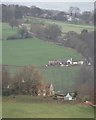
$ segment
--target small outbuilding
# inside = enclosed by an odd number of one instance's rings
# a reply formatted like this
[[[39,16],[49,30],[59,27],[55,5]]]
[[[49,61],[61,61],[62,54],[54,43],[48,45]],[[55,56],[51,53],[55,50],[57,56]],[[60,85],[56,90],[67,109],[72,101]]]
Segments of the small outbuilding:
[[[72,100],[72,97],[68,92],[66,96],[64,96],[64,100]]]
[[[69,59],[66,61],[68,65],[72,65],[72,59],[73,58]]]

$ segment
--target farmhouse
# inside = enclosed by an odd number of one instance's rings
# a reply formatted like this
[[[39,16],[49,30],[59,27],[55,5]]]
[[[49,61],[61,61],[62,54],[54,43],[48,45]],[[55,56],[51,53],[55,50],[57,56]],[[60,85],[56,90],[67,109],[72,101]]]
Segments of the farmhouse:
[[[78,65],[83,65],[84,63],[84,61],[78,61]]]
[[[74,60],[73,65],[78,65],[78,63],[79,62],[75,61]]]
[[[64,96],[64,100],[72,100],[72,97],[68,92],[66,96]]]
[[[66,100],[70,101],[71,100],[76,100],[77,93],[68,93],[66,94],[62,93],[58,92],[60,93],[55,93],[54,98],[54,99],[66,101]]]
[[[72,57],[71,59],[63,60],[64,61],[60,60],[54,60],[47,62],[49,63],[45,65],[45,67],[54,66],[61,66],[62,67],[72,65],[83,65],[84,63],[84,61],[80,60],[82,61],[73,61]]]
[[[69,59],[66,61],[68,65],[72,65],[72,59],[73,58]]]
[[[72,57],[71,59],[65,60],[64,61],[58,60],[49,61],[48,64],[45,65],[46,67],[51,66],[61,66],[61,67],[65,65],[72,65]]]
[[[50,96],[54,95],[54,90],[52,82],[51,84],[47,83],[48,84],[44,84],[40,86],[38,86],[37,96]]]

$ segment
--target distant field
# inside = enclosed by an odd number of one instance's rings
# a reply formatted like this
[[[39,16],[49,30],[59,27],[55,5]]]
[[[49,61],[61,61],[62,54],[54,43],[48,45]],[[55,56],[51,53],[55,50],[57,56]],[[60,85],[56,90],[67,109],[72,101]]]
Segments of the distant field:
[[[52,83],[53,83],[55,90],[60,90],[65,91],[63,90],[67,88],[65,87],[70,87],[68,88],[69,90],[71,89],[73,84],[74,84],[74,80],[77,73],[80,68],[79,66],[74,67],[58,68],[59,67],[53,68],[55,67],[46,69],[41,67],[48,63],[48,61],[56,59],[64,60],[66,57],[67,59],[72,57],[74,61],[75,60],[79,60],[83,59],[81,55],[74,50],[70,48],[68,48],[61,46],[56,45],[53,43],[46,42],[36,38],[29,39],[17,40],[10,40],[6,41],[5,39],[10,35],[16,34],[17,30],[18,29],[14,28],[12,29],[8,24],[4,23],[3,24],[3,39],[4,39],[2,43],[2,62],[3,64],[14,65],[18,65],[23,66],[21,65],[26,65],[30,64],[31,65],[35,65],[40,68],[40,70],[44,76],[45,80],[46,81]],[[17,68],[13,67],[11,67],[9,68],[12,75]]]
[[[44,23],[53,24],[54,23],[60,26],[62,30],[63,33],[66,33],[70,31],[74,31],[78,33],[80,33],[83,29],[87,29],[89,31],[93,31],[94,29],[94,27],[92,26],[85,25],[81,25],[71,24],[60,21],[46,19],[38,18],[34,18],[30,19],[34,22],[37,22],[35,21],[43,23],[44,21]],[[10,27],[7,23],[3,23],[2,26],[2,37],[4,41],[8,36],[13,35],[18,33],[16,32],[18,32],[16,27],[13,27],[13,30],[12,27]],[[1,27],[1,23],[0,21],[0,25]]]
[[[61,46],[56,45],[53,43],[46,42],[36,38],[32,38],[32,39],[15,40],[11,40],[5,41],[2,42],[3,52],[3,64],[19,65],[34,64],[38,66],[47,64],[49,60],[59,59],[64,60],[66,57],[67,59],[72,57],[74,59],[72,60],[77,60],[81,59],[82,56],[73,49]]]
[[[39,98],[32,98],[32,96],[17,96],[16,98],[8,97],[3,97],[3,107],[2,112],[3,118],[94,118],[94,109],[91,107],[85,106],[81,104],[73,104],[69,102],[70,103],[64,103],[50,102],[52,103],[48,102],[49,103],[43,102],[41,102],[37,99]],[[44,102],[44,97],[43,100]]]
[[[62,21],[52,20],[48,19],[36,18],[32,17],[32,21],[35,22],[33,21],[37,22],[35,21],[42,22],[53,24],[54,23],[60,26],[61,27],[63,32],[66,33],[70,31],[74,31],[78,33],[80,33],[83,29],[87,29],[89,31],[93,31],[94,30],[94,26],[88,25],[80,25],[76,24],[78,25],[74,24],[66,23]]]
[[[9,26],[8,23],[3,23],[2,26],[2,39],[5,40],[6,40],[7,37],[12,35],[17,34],[17,28],[15,27],[14,26],[12,30],[12,27]],[[0,24],[1,24],[1,23],[0,22]]]

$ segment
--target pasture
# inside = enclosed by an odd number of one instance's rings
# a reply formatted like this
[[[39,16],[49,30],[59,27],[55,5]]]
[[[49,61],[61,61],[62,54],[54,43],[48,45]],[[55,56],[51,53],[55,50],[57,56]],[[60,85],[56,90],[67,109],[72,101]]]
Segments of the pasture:
[[[84,29],[87,29],[89,31],[93,31],[94,30],[94,26],[89,25],[85,25],[73,24],[67,23],[62,21],[52,20],[48,19],[38,18],[33,17],[29,20],[32,22],[39,23],[37,22],[41,23],[39,22],[43,23],[52,24],[54,23],[60,26],[62,30],[63,33],[68,33],[66,32],[73,31],[78,33],[82,33],[80,32]]]
[[[2,25],[2,39],[5,40],[6,40],[7,37],[13,35],[15,35],[17,32],[17,28],[15,27],[13,27],[13,30],[11,26],[10,27],[8,23],[3,23],[3,25],[1,22],[0,25],[1,27],[1,23]]]
[[[74,83],[75,77],[77,73],[80,68],[80,66],[70,67],[59,68],[57,67],[48,67],[50,68],[41,67],[48,63],[48,61],[57,59],[64,60],[66,57],[66,59],[71,58],[76,61],[77,60],[81,60],[83,59],[81,55],[73,49],[61,46],[55,45],[54,43],[45,41],[35,38],[30,38],[32,39],[8,40],[3,40],[2,45],[2,62],[3,64],[12,65],[21,65],[19,66],[28,65],[34,65],[38,67],[42,73],[44,77],[44,80],[47,82],[53,83],[54,88],[57,92],[59,90],[64,91],[67,87],[70,91]],[[13,28],[13,29],[5,23],[3,23],[3,36],[4,38],[12,34],[16,34],[17,31],[16,28]],[[11,72],[13,76],[15,72],[15,70],[18,68],[10,67],[9,69]],[[9,32],[8,30],[9,28]]]
[[[55,45],[55,44],[51,42],[47,42],[36,38],[15,40],[8,40],[7,42],[6,38],[10,35],[13,35],[17,33],[17,28],[11,28],[8,24],[4,23],[3,26],[3,32],[2,51],[2,63],[4,64],[21,66],[26,65],[34,65],[38,67],[44,76],[46,82],[54,83],[53,84],[53,85],[56,91],[58,90],[63,91],[67,88],[67,90],[71,91],[74,83],[75,77],[77,73],[80,68],[80,66],[70,67],[66,67],[62,68],[54,67],[47,68],[43,67],[42,66],[48,63],[49,60],[60,59],[62,60],[66,58],[73,58],[73,60],[81,60],[84,58],[79,53],[72,49],[61,46]],[[30,96],[16,96],[16,99],[11,96],[7,97],[3,97],[3,101],[2,106],[3,104],[2,112],[3,118],[93,118],[94,116],[94,112],[92,107],[83,106],[82,104],[58,103],[55,101],[48,102],[40,100],[42,98],[37,98]],[[8,68],[13,76],[16,69],[17,68],[12,67]]]
[[[3,52],[3,64],[18,65],[22,65],[33,64],[38,66],[47,64],[49,62],[47,61],[58,59],[64,60],[66,57],[67,59],[72,57],[74,61],[75,60],[78,60],[83,59],[82,56],[73,49],[61,46],[56,45],[53,43],[46,42],[36,38],[31,38],[33,39],[12,40],[4,41],[2,42]]]
[[[10,97],[3,97],[3,107],[2,112],[3,118],[94,118],[94,109],[91,107],[86,106],[82,104],[74,103],[75,102],[71,103],[70,102],[68,103],[57,103],[56,101],[50,102],[44,102],[44,99],[47,99],[45,98],[43,98],[43,102],[41,98],[34,98],[31,96],[16,96],[16,98],[13,98],[9,96]]]
[[[63,90],[67,87],[69,86],[68,90],[74,83],[74,80],[77,73],[80,68],[80,66],[70,67],[66,67],[62,68],[58,67],[48,67],[50,68],[41,67],[48,63],[48,61],[56,59],[60,59],[63,60],[66,58],[73,58],[73,60],[79,60],[83,59],[81,55],[74,50],[70,48],[68,48],[61,46],[55,45],[55,44],[43,41],[36,38],[31,38],[33,39],[19,40],[13,40],[3,41],[2,48],[3,46],[2,56],[2,60],[3,64],[14,65],[21,65],[19,66],[28,65],[34,65],[38,67],[44,76],[45,81],[50,83],[52,82],[55,88],[55,90]],[[11,69],[11,70],[13,74],[14,68],[14,67],[9,68]]]

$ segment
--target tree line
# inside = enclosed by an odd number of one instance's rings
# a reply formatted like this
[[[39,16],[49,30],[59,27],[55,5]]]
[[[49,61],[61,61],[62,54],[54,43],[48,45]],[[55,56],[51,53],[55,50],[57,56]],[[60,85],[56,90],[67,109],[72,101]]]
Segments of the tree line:
[[[73,86],[74,90],[77,91],[78,95],[78,97],[82,99],[84,101],[88,100],[86,101],[93,101],[91,102],[96,103],[95,99],[94,98],[96,95],[95,91],[94,90],[94,67],[92,66],[85,66],[85,65],[81,67],[79,71],[78,71],[76,76],[75,79],[75,84]]]
[[[13,95],[24,94],[29,95],[27,94],[31,95],[35,95],[36,96],[39,88],[41,90],[42,88],[43,83],[44,85],[44,78],[40,71],[34,66],[25,66],[16,71],[14,75],[12,76],[9,72],[9,71],[8,67],[4,66],[2,66],[2,95],[8,96],[9,95]]]
[[[94,61],[94,35],[95,31],[93,31],[89,32],[87,29],[83,29],[80,34],[77,33],[73,31],[68,31],[70,32],[65,33],[65,35],[61,35],[63,34],[62,31],[61,27],[60,27],[56,24],[47,24],[39,22],[38,23],[30,22],[30,28],[29,30],[25,23],[25,25],[22,25],[22,23],[18,29],[18,33],[16,35],[8,36],[7,39],[8,40],[20,39],[36,37],[41,39],[44,40],[56,43],[57,44],[67,47],[70,47],[74,49],[83,55],[84,59],[85,57],[87,61],[92,63],[93,65]]]
[[[83,29],[80,34],[76,34],[78,33],[72,31],[67,33],[65,36],[66,40],[64,42],[63,40],[63,45],[69,47],[73,48],[74,49],[75,49],[84,56],[84,58],[88,59],[86,60],[92,63],[90,64],[94,64],[94,34],[95,32],[94,31],[90,32],[87,31],[89,30]]]
[[[83,24],[94,24],[94,17],[95,11],[85,11],[81,13],[80,10],[80,8],[76,7],[72,7],[72,6],[70,7],[68,12],[63,11],[59,11],[45,10],[35,6],[28,7],[26,6],[12,5],[8,5],[2,4],[1,6],[0,4],[0,8],[2,5],[2,21],[5,22],[11,22],[9,21],[13,19],[17,20],[15,19],[20,19],[27,16],[36,17],[44,18],[48,19],[59,20],[67,22],[75,23],[80,24],[78,23]],[[71,17],[71,22],[70,20]]]

